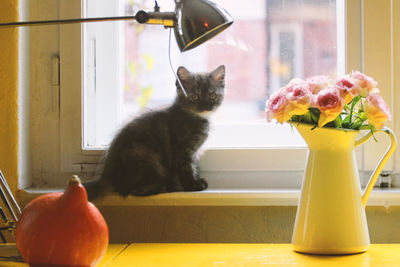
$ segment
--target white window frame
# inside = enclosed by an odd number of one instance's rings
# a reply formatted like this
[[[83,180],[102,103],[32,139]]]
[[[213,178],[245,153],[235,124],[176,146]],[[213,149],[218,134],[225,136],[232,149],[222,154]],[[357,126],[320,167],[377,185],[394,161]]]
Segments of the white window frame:
[[[82,106],[83,88],[81,56],[82,48],[82,25],[64,25],[59,27],[59,37],[60,85],[59,96],[60,101],[58,121],[59,136],[51,138],[48,145],[59,146],[55,153],[50,153],[44,149],[35,152],[35,157],[39,156],[40,162],[32,162],[33,176],[31,183],[35,187],[50,185],[57,187],[65,184],[65,178],[73,172],[89,178],[95,169],[103,150],[82,150]],[[345,20],[346,24],[345,38],[346,42],[346,72],[353,70],[362,70],[379,81],[383,97],[388,101],[392,99],[400,99],[399,76],[399,59],[399,52],[392,47],[399,44],[399,33],[392,37],[391,33],[399,30],[398,22],[393,18],[400,18],[398,4],[395,0],[389,3],[370,0],[360,0],[350,1],[338,0],[338,9],[342,5],[346,6]],[[229,188],[238,189],[298,189],[301,181],[307,150],[303,148],[289,148],[233,149],[208,149],[202,159],[201,164],[203,172],[210,184],[210,188],[219,189]],[[386,147],[370,142],[358,151],[358,160],[360,169],[364,171],[372,170]],[[80,17],[82,13],[81,0],[72,0],[68,1],[60,1],[58,8],[60,18],[69,18]],[[399,134],[400,126],[396,119],[400,111],[399,105],[394,105],[394,100],[388,103],[392,110],[394,119],[388,126],[394,128],[395,132]],[[388,162],[386,169],[398,172],[400,164],[398,151],[395,156]],[[54,163],[43,172],[43,162],[50,161]],[[374,62],[390,62],[390,64],[375,66]],[[32,135],[45,135],[47,131],[43,130]],[[389,42],[374,42],[378,37]],[[37,142],[39,146],[46,145],[43,139]],[[374,29],[375,25],[379,20],[379,29]],[[376,13],[377,9],[382,9],[383,13]],[[391,31],[380,30],[385,27]],[[388,8],[390,15],[387,20]],[[388,90],[384,88],[393,88]]]
[[[113,23],[101,23],[101,28],[93,23],[84,24],[87,33],[82,36],[83,44],[89,48],[82,47],[83,51],[87,50],[90,53],[82,53],[86,67],[82,65],[83,76],[89,78],[82,81],[84,84],[83,103],[89,103],[82,106],[84,110],[83,114],[83,120],[91,123],[91,127],[86,127],[91,131],[82,131],[82,147],[89,147],[83,142],[92,143],[96,143],[96,139],[107,139],[105,131],[95,131],[99,126],[102,129],[117,129],[116,121],[120,121],[122,109],[119,103],[122,103],[124,86],[125,84],[123,67],[119,62],[123,62],[124,54],[124,22],[117,22]],[[122,2],[118,1],[90,0],[85,0],[83,4],[83,13],[90,17],[110,16],[108,14],[117,14],[123,12]],[[87,12],[86,2],[92,7],[96,6],[96,11]],[[99,14],[98,10],[101,4],[102,12]],[[110,88],[115,88],[115,90],[110,90]],[[102,103],[107,102],[106,106]],[[96,133],[100,133],[99,137]]]

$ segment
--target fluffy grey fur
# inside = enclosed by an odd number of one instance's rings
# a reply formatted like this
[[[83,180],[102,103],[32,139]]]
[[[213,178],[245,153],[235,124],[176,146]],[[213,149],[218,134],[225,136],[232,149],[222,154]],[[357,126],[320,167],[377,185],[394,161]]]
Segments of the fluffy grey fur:
[[[199,191],[207,188],[207,182],[199,176],[199,167],[196,153],[208,136],[209,128],[209,121],[205,114],[214,111],[222,103],[224,96],[225,66],[221,66],[209,73],[191,73],[185,67],[180,67],[177,73],[187,93],[187,98],[183,93],[178,82],[176,83],[177,89],[177,96],[173,104],[167,108],[148,112],[134,119],[121,129],[112,142],[104,158],[104,165],[99,179],[84,184],[90,200],[104,196],[108,192],[115,192],[124,197],[129,195],[146,196],[165,192],[182,191]]]

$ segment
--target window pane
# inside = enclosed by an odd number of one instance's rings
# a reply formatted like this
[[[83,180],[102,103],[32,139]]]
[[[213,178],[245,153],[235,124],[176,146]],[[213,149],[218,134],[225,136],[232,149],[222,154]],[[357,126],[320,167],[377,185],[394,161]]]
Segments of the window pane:
[[[175,71],[181,64],[192,71],[209,71],[224,63],[226,67],[226,96],[222,106],[212,117],[213,127],[207,146],[220,147],[283,147],[304,146],[302,139],[287,125],[267,124],[264,111],[266,98],[294,77],[306,78],[318,74],[335,75],[337,67],[337,30],[337,21],[335,0],[254,0],[247,4],[241,1],[223,0],[213,0],[226,9],[234,18],[233,25],[216,37],[194,49],[183,53],[179,52],[172,32],[171,49],[171,56]],[[84,144],[89,147],[104,146],[108,145],[114,133],[124,123],[143,111],[172,103],[175,96],[175,78],[169,65],[168,53],[169,45],[169,31],[158,25],[141,25],[134,21],[130,22],[93,24],[92,28],[86,28],[86,65],[85,136]],[[153,9],[154,1],[146,0],[87,0],[87,16],[133,15],[140,9],[149,10]],[[158,0],[162,11],[174,11],[174,2],[168,0]],[[95,71],[89,72],[95,63]],[[101,88],[104,84],[108,84],[108,88]],[[96,55],[94,59],[89,55]]]

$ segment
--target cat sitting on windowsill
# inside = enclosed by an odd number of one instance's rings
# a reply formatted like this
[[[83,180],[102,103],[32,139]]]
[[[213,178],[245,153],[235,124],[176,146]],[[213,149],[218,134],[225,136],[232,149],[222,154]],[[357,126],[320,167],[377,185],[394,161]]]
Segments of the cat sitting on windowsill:
[[[209,73],[192,73],[182,66],[178,69],[177,74],[187,94],[185,95],[178,81],[176,82],[177,90],[177,96],[173,104],[167,108],[148,112],[134,119],[121,129],[114,138],[104,158],[104,162],[99,179],[84,184],[90,200],[101,198],[108,193],[114,192],[124,197],[130,195],[145,196],[168,192],[189,191],[200,191],[207,188],[207,182],[199,176],[199,165],[196,153],[208,137],[209,127],[208,115],[220,106],[224,97],[225,75],[225,69],[223,65]]]

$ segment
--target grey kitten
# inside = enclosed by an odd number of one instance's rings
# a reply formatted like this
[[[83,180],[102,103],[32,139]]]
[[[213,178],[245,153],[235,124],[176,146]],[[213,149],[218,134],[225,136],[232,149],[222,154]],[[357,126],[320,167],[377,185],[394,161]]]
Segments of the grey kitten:
[[[224,96],[225,74],[225,67],[222,65],[210,73],[192,73],[182,66],[178,69],[177,74],[187,94],[187,98],[183,93],[178,81],[176,82],[177,90],[177,96],[173,104],[167,108],[148,112],[134,119],[121,129],[112,142],[109,149],[105,155],[103,168],[99,180],[84,183],[90,200],[103,196],[108,192],[115,192],[124,197],[129,195],[144,196],[177,191],[199,191],[207,188],[207,182],[199,176],[199,164],[195,154],[208,137],[209,127],[209,122],[206,114],[216,110],[222,103]]]

